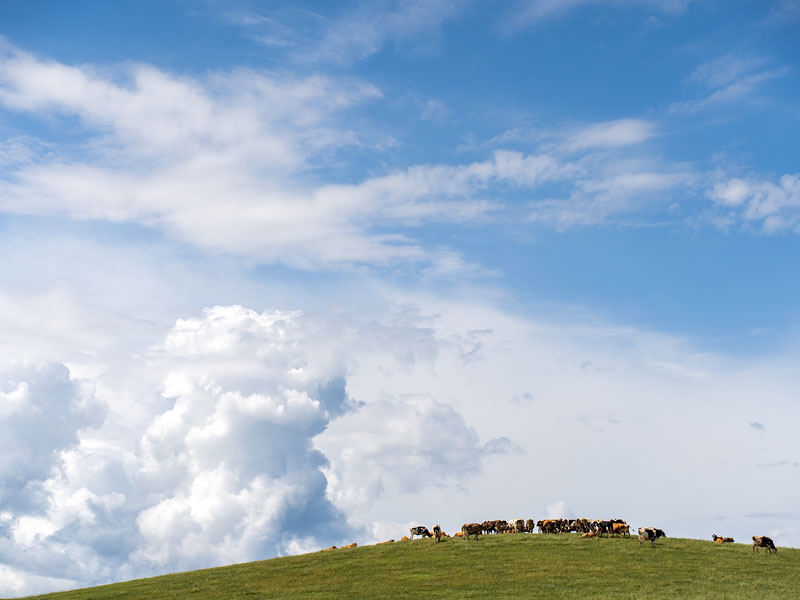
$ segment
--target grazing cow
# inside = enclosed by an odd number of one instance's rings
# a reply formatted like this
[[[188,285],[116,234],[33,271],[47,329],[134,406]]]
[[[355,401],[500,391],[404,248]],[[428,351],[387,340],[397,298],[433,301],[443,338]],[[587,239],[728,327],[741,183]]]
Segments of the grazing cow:
[[[772,539],[766,536],[753,536],[753,552],[759,552],[758,548],[762,547],[766,549],[768,553],[777,553],[777,550]]]
[[[734,539],[730,537],[722,537],[715,535],[717,534],[712,534],[712,539],[717,543],[734,543]]]
[[[649,540],[651,543],[651,547],[655,547],[655,541],[661,537],[667,537],[664,531],[660,529],[652,527],[640,527],[638,530],[639,545],[642,546],[644,540]]]
[[[416,526],[410,528],[411,538],[413,541],[414,535],[417,535],[424,538],[427,537],[433,537],[429,530],[424,526]]]
[[[612,527],[611,531],[612,535],[617,534],[615,535],[630,536],[629,528],[630,529],[629,525],[622,523],[612,523],[611,527]]]
[[[470,535],[474,535],[476,540],[478,539],[478,535],[481,534],[482,528],[481,524],[475,523],[470,523],[468,524],[464,524],[461,529],[463,537],[464,537],[468,540]]]
[[[327,551],[331,551],[336,549],[338,548],[334,545],[331,546],[331,547],[321,550],[323,552]]]
[[[352,544],[342,546],[342,549],[350,549],[358,547],[356,542],[350,543]]]
[[[439,524],[436,524],[433,529],[433,534],[437,543],[439,543],[442,537],[442,532],[441,528]]]
[[[581,537],[584,538],[596,538],[598,534],[594,531],[590,531],[592,532],[587,532],[582,534]]]

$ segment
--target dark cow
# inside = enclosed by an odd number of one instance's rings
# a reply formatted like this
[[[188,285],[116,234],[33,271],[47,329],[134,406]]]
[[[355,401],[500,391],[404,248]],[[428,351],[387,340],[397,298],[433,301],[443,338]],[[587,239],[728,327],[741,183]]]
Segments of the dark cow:
[[[464,538],[468,540],[470,535],[474,535],[476,540],[478,539],[478,535],[482,533],[482,525],[477,523],[470,523],[468,524],[463,524],[461,530]]]
[[[664,531],[660,529],[652,527],[641,527],[638,529],[638,533],[639,545],[641,546],[644,540],[649,540],[651,543],[651,547],[654,547],[656,540],[662,537],[667,537]]]
[[[717,543],[723,544],[724,543],[734,543],[734,539],[731,537],[722,537],[715,535],[717,534],[712,534],[712,539]]]
[[[441,528],[439,524],[436,524],[433,529],[433,533],[436,540],[436,543],[439,543],[442,536],[442,532]]]
[[[531,519],[527,519],[525,523],[525,532],[529,533],[533,533],[535,525],[533,520]]]
[[[753,536],[753,552],[759,552],[758,548],[762,547],[766,549],[768,553],[777,553],[777,550],[772,539],[766,536]]]
[[[413,540],[415,534],[424,538],[427,537],[433,537],[429,530],[424,526],[416,526],[410,528],[411,535],[410,539]]]
[[[513,519],[510,523],[513,528],[513,533],[523,533],[525,529],[525,521],[522,519]]]

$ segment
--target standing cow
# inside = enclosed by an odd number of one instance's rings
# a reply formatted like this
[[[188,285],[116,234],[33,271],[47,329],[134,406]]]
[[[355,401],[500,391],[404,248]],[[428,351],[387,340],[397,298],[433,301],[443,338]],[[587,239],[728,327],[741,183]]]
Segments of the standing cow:
[[[651,547],[655,547],[655,541],[661,537],[667,537],[663,530],[652,527],[640,527],[638,530],[639,545],[642,546],[644,540],[649,540],[651,543]]]
[[[465,537],[468,541],[470,535],[474,535],[476,540],[478,539],[478,535],[482,533],[482,528],[481,524],[475,523],[470,523],[468,524],[464,524],[461,529],[463,537]]]
[[[777,553],[777,550],[772,539],[766,536],[753,536],[753,551],[757,553],[759,552],[758,548],[762,547],[766,549],[768,553]]]
[[[433,534],[437,543],[439,543],[441,539],[442,535],[442,531],[440,525],[436,524],[433,529]]]

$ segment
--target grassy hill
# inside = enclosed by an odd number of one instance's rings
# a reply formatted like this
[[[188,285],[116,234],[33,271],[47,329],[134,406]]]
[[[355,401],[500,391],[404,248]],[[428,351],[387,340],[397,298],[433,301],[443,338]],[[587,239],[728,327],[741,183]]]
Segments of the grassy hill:
[[[639,547],[637,538],[581,539],[573,534],[549,535],[520,534],[483,536],[477,542],[451,538],[437,545],[431,539],[309,554],[164,576],[36,597],[71,600],[182,598],[202,599],[215,598],[306,598],[310,599],[403,598],[632,598],[759,598],[794,598],[800,596],[800,550],[780,548],[777,555],[753,554],[750,544],[717,545],[709,541],[670,538],[659,540],[657,548]]]

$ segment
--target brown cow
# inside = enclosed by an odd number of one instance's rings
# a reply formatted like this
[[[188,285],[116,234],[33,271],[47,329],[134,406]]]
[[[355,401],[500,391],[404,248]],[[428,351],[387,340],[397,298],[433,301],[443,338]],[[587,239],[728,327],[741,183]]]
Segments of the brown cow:
[[[454,532],[453,537],[464,537],[464,535],[463,531],[459,531],[455,533]]]
[[[712,539],[717,543],[723,544],[724,543],[734,543],[734,539],[731,537],[722,537],[715,535],[717,534],[712,534]]]
[[[323,552],[326,551],[329,551],[337,549],[338,548],[334,545],[328,548],[320,550]]]
[[[758,548],[762,547],[766,549],[768,553],[777,553],[777,550],[772,539],[766,536],[753,536],[753,552],[759,552]]]
[[[630,536],[630,531],[629,533],[630,526],[626,524],[620,523],[612,523],[612,535],[617,534],[615,535]]]
[[[580,536],[583,538],[596,538],[598,534],[594,531],[590,532],[584,533]]]
[[[391,539],[389,540],[375,544],[378,545],[394,543],[396,541],[393,539]]]
[[[433,534],[437,543],[439,543],[442,537],[442,533],[441,528],[439,524],[436,524],[433,529]]]
[[[355,548],[357,547],[357,543],[354,542],[350,544],[342,546],[342,549],[350,549]]]
[[[462,525],[462,533],[464,537],[468,540],[470,535],[474,535],[476,540],[478,539],[478,535],[482,533],[482,525],[477,523],[471,523]]]
[[[402,541],[407,541],[410,539],[406,536],[401,536],[403,537],[399,540]]]

